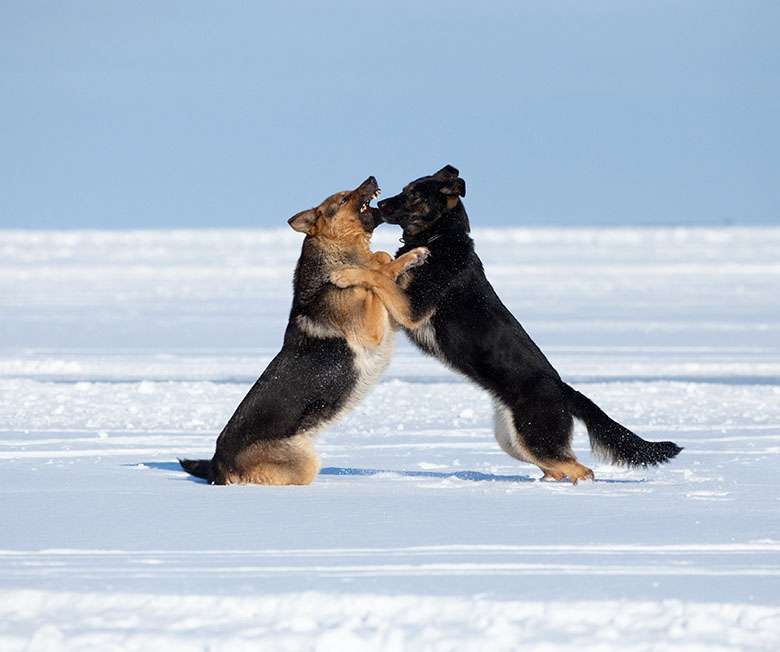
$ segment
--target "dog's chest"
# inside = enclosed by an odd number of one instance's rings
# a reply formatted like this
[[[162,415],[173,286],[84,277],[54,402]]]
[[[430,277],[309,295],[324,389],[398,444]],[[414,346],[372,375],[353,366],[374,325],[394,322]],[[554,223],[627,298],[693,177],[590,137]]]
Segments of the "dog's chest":
[[[371,347],[356,345],[350,347],[353,354],[353,363],[356,380],[347,402],[347,407],[352,406],[359,402],[376,383],[381,375],[388,365],[394,348],[394,330],[387,325],[382,341],[377,346]]]
[[[440,358],[442,358],[442,352],[438,342],[436,330],[431,318],[429,318],[422,325],[415,329],[407,331],[413,341],[424,351],[430,355]]]

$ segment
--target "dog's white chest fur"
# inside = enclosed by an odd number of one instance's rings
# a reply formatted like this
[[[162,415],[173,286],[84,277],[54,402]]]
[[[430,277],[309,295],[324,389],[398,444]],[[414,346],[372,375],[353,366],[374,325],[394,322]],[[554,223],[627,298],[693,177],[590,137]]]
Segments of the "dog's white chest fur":
[[[354,384],[348,393],[343,404],[337,413],[308,430],[305,434],[310,437],[316,434],[336,421],[358,403],[376,383],[389,363],[393,351],[395,334],[388,315],[386,313],[382,339],[377,346],[367,346],[347,341],[348,345],[353,355],[353,364],[356,376]],[[331,326],[324,325],[304,316],[298,316],[296,320],[299,327],[310,337],[323,338],[341,338],[344,336]]]
[[[394,346],[394,331],[387,319],[382,341],[376,347],[368,347],[357,345],[350,345],[354,357],[353,362],[357,376],[355,385],[347,402],[346,409],[359,402],[377,381],[389,363]]]
[[[407,331],[413,340],[424,350],[430,354],[446,362],[437,341],[435,328],[429,318],[425,323],[413,330]]]
[[[526,462],[530,461],[533,457],[525,448],[522,443],[522,439],[518,436],[514,423],[512,412],[504,403],[494,396],[494,431],[495,437],[501,448],[509,455],[519,460]],[[449,362],[438,343],[435,328],[430,319],[414,331],[408,331],[413,340],[424,350],[437,358],[458,373],[462,373]]]

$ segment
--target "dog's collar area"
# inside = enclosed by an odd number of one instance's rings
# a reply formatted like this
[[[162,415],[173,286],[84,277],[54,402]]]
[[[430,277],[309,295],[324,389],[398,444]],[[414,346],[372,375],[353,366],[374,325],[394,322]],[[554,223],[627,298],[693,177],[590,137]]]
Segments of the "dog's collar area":
[[[417,244],[417,246],[425,246],[430,244],[441,237],[442,237],[442,233],[437,233],[429,238],[424,242]],[[413,244],[406,241],[403,236],[398,240],[403,244]]]

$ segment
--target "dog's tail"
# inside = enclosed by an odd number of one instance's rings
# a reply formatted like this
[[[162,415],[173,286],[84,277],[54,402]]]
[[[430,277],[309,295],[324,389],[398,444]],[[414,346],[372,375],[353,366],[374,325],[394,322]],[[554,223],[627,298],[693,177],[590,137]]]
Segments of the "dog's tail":
[[[211,460],[202,459],[202,460],[179,459],[178,461],[184,470],[196,477],[208,480],[210,476]]]
[[[684,449],[670,441],[648,442],[612,419],[591,400],[578,391],[563,383],[572,414],[583,422],[587,428],[592,450],[600,458],[613,464],[636,467],[653,466],[668,462]]]

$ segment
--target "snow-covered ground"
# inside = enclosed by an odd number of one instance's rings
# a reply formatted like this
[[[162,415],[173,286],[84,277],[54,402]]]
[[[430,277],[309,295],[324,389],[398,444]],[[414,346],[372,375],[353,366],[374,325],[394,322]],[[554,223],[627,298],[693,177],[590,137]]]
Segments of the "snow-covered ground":
[[[592,460],[582,431],[575,438],[576,453],[596,471],[596,483],[539,483],[539,472],[502,454],[492,436],[490,401],[483,393],[410,347],[399,334],[395,360],[372,395],[316,443],[324,461],[321,475],[311,487],[211,487],[180,473],[175,456],[210,455],[216,434],[280,344],[290,300],[290,281],[301,238],[287,230],[160,232],[0,233],[0,649],[507,650],[780,650],[780,481],[775,474],[780,452],[780,228],[662,229],[476,229],[476,245],[497,290],[565,377],[619,420],[650,439],[673,439],[686,449],[670,466],[649,470],[614,469]],[[377,248],[394,249],[398,233],[384,226],[376,236]]]

